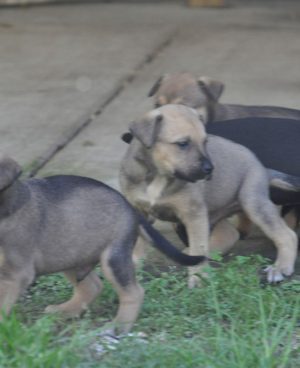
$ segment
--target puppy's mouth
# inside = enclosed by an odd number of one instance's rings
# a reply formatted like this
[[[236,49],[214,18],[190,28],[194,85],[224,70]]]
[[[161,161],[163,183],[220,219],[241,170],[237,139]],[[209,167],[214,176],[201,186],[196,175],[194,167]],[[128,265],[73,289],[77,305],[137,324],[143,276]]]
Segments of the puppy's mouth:
[[[177,170],[174,172],[174,176],[179,179],[189,182],[194,183],[198,181],[205,180],[211,180],[212,176],[212,173],[207,174],[200,171],[193,173],[191,173],[187,174]]]

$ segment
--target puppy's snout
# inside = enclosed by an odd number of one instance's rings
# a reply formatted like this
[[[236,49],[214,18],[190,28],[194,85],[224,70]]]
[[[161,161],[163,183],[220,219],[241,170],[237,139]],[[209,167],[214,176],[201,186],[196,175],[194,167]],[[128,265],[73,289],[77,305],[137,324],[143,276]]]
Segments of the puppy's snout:
[[[202,157],[201,160],[201,170],[205,175],[209,176],[212,172],[214,168],[213,165],[209,159],[205,157]]]

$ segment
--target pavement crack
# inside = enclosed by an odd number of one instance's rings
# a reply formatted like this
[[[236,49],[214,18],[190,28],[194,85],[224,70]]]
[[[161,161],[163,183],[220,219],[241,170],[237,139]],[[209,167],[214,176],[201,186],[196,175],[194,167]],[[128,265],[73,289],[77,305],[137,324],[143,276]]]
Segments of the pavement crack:
[[[86,128],[95,121],[114,100],[136,79],[147,65],[151,63],[163,52],[168,48],[175,38],[179,30],[174,29],[164,40],[154,47],[151,53],[147,54],[142,60],[142,61],[135,66],[132,71],[123,78],[120,81],[117,85],[108,95],[102,104],[94,109],[94,110],[91,114],[90,112],[81,118],[78,123],[73,125],[64,137],[53,145],[41,156],[37,159],[32,169],[27,175],[29,177],[34,177],[48,162],[52,160],[55,155],[63,149],[70,143]]]

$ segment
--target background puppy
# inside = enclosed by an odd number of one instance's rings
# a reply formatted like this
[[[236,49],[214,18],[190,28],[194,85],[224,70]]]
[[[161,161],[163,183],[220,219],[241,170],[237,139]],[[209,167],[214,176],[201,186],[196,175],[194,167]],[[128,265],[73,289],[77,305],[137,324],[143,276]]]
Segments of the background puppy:
[[[207,129],[208,133],[224,137],[245,146],[255,153],[264,166],[266,167],[300,177],[300,147],[299,143],[300,131],[300,120],[296,120],[283,118],[256,118],[251,118],[237,119],[220,122],[216,124],[208,124]],[[292,228],[296,228],[299,222],[300,208],[300,192],[288,192],[277,189],[272,189],[271,196],[275,203],[288,203],[291,205],[282,210],[286,220]]]
[[[191,265],[203,261],[204,257],[190,257],[180,252],[169,243],[142,218],[136,212],[120,194],[104,184],[89,178],[70,176],[55,176],[42,179],[32,179],[21,181],[17,179],[21,172],[20,168],[16,162],[9,158],[1,157],[0,166],[0,309],[7,313],[22,291],[39,275],[63,271],[74,287],[74,296],[66,303],[47,307],[48,312],[63,312],[69,315],[79,315],[100,292],[102,288],[101,280],[93,270],[97,263],[101,263],[104,275],[112,284],[118,294],[120,304],[114,323],[125,332],[129,330],[136,319],[143,299],[143,290],[136,280],[132,258],[132,253],[140,228],[157,248],[176,261],[182,264]]]
[[[274,265],[268,269],[268,281],[273,282],[282,280],[284,275],[289,275],[293,272],[297,246],[296,236],[281,219],[275,206],[269,199],[269,184],[273,182],[268,177],[266,170],[247,148],[216,136],[207,136],[204,127],[199,121],[198,112],[183,105],[166,105],[148,113],[141,120],[131,124],[130,131],[135,138],[132,142],[121,164],[120,183],[124,194],[135,207],[156,218],[169,221],[183,223],[187,230],[191,255],[208,254],[208,243],[209,229],[222,219],[241,210],[245,211],[252,221],[256,223],[275,244],[278,250],[277,259]],[[189,286],[193,287],[197,281],[194,275],[200,270],[198,266],[189,269]],[[277,180],[275,185],[282,185]]]
[[[189,73],[173,73],[160,77],[153,86],[149,92],[148,97],[154,96],[155,108],[167,104],[182,104],[197,109],[203,116],[205,122],[209,122],[254,116],[259,117],[270,117],[300,119],[300,110],[290,109],[281,107],[269,106],[252,106],[228,104],[223,104],[219,103],[219,99],[224,90],[224,84],[221,82],[208,77],[202,77],[198,78]]]

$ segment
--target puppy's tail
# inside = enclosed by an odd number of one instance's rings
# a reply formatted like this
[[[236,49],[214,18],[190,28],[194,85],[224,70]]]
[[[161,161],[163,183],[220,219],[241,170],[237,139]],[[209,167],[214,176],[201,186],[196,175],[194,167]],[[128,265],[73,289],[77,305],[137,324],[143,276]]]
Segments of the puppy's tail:
[[[174,261],[182,265],[187,266],[193,266],[203,262],[208,259],[204,256],[190,256],[180,251],[174,246],[161,234],[155,229],[152,226],[145,218],[140,215],[139,218],[140,222],[140,226],[142,233],[142,235],[146,237],[154,247],[163,253],[168,257]]]
[[[300,191],[300,177],[291,175],[274,170],[268,169],[268,173],[270,181],[270,185],[287,191]]]

